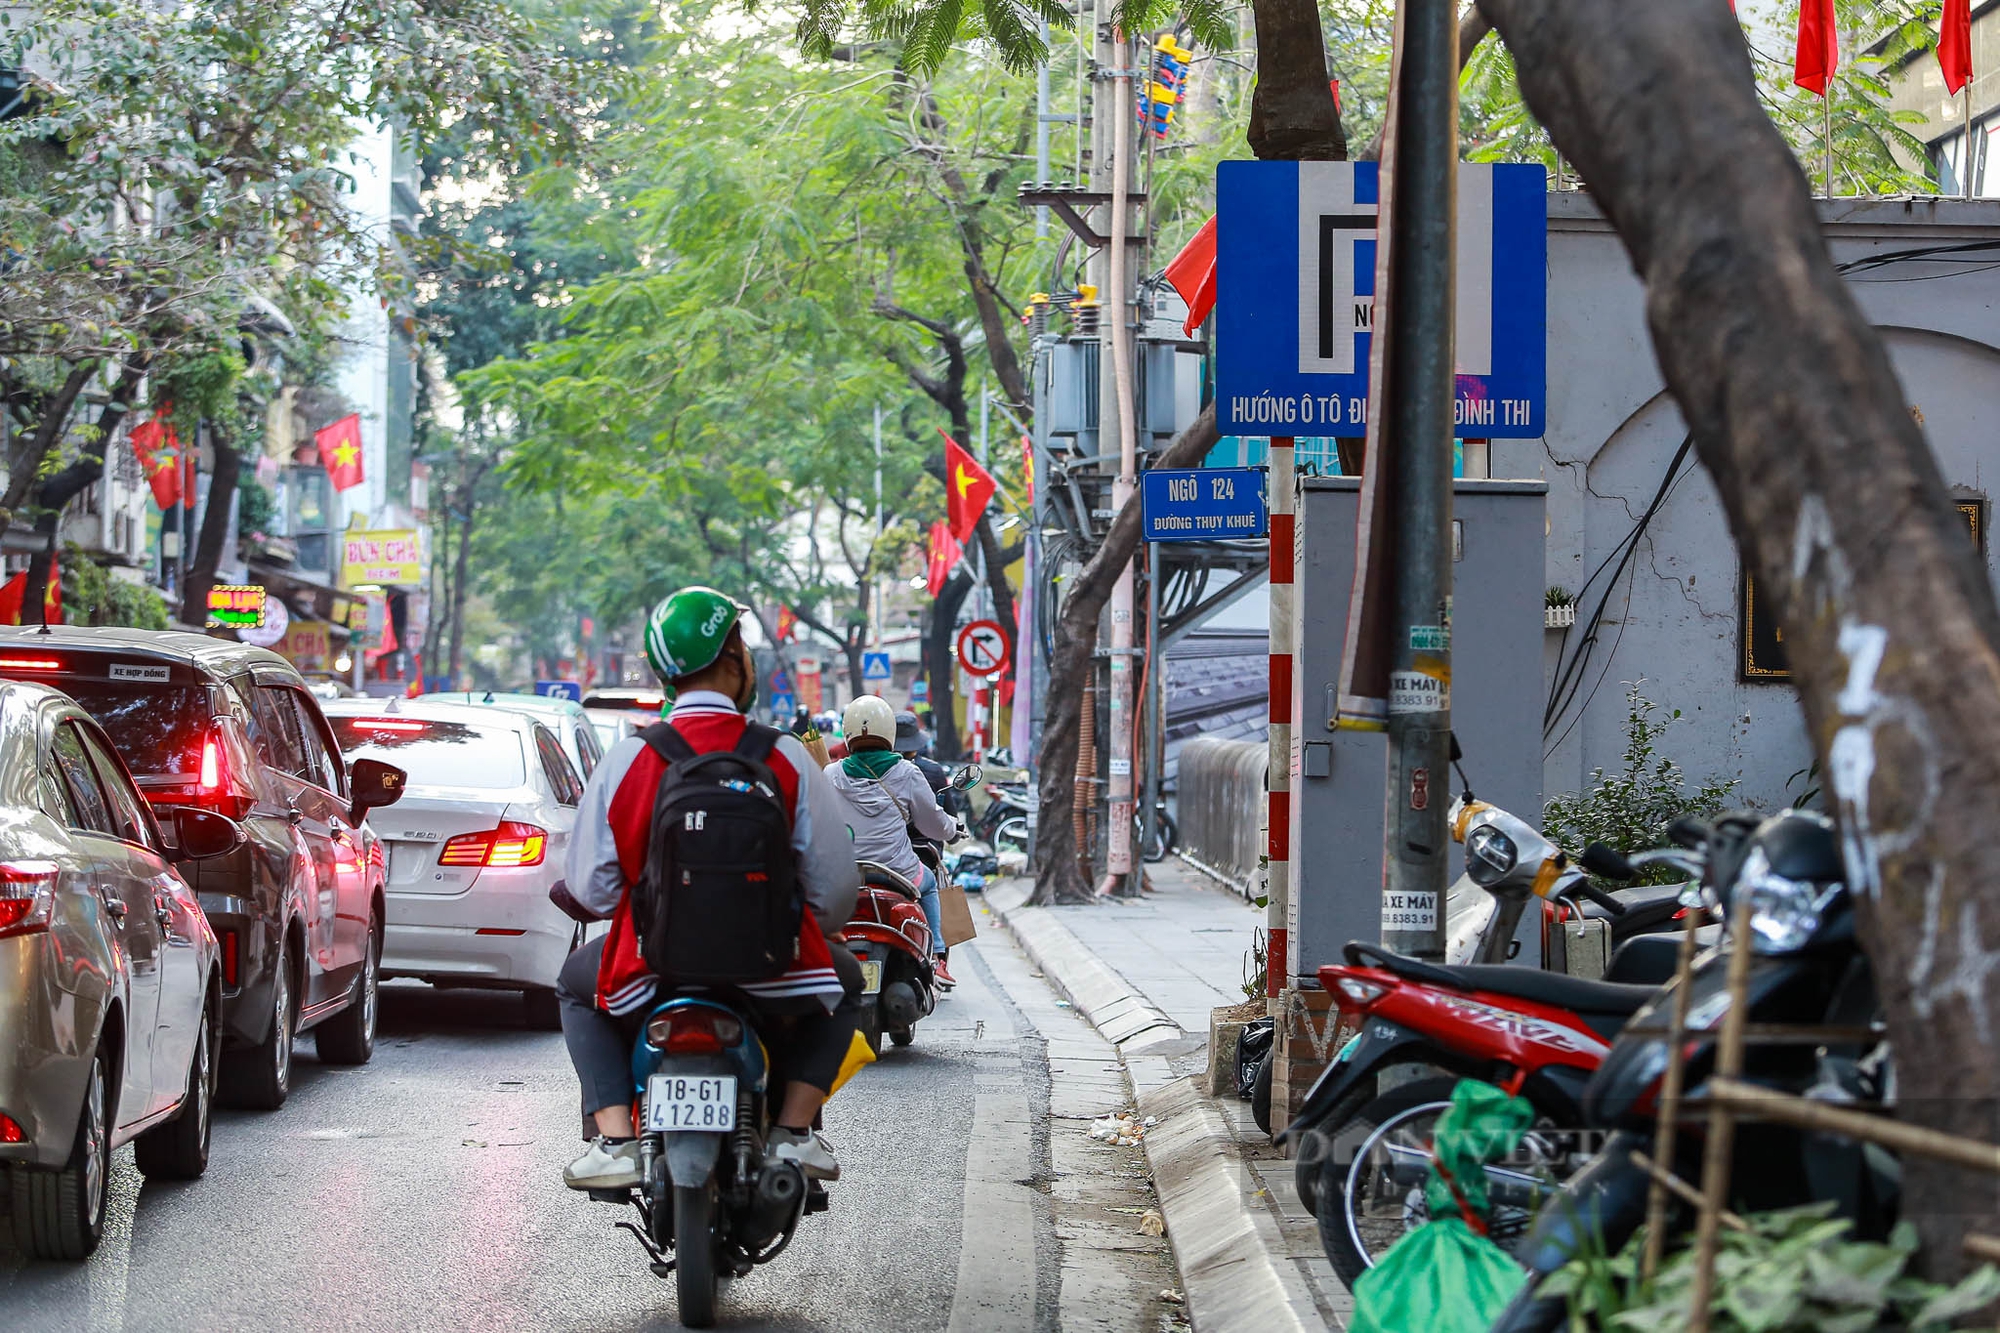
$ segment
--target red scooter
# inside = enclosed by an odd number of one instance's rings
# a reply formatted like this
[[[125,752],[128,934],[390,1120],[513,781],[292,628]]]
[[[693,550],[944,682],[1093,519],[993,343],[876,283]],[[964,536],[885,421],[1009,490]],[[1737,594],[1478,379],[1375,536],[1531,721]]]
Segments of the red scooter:
[[[862,882],[853,913],[842,934],[862,967],[865,1009],[860,1029],[872,1052],[879,1054],[884,1034],[899,1048],[912,1044],[915,1023],[935,1010],[938,990],[932,959],[931,933],[920,903],[919,889],[900,874],[873,861],[858,861]]]
[[[1351,942],[1343,949],[1347,965],[1320,967],[1319,978],[1355,1035],[1338,1053],[1278,1141],[1298,1141],[1296,1179],[1301,1197],[1315,1210],[1328,1259],[1350,1285],[1410,1229],[1427,1219],[1424,1195],[1432,1134],[1459,1077],[1480,1078],[1532,1103],[1538,1117],[1514,1158],[1487,1171],[1493,1203],[1492,1238],[1503,1247],[1522,1235],[1541,1200],[1592,1155],[1596,1144],[1583,1142],[1581,1092],[1627,1019],[1657,992],[1658,977],[1635,983],[1592,980],[1534,968],[1486,962],[1455,966],[1426,963],[1365,942]],[[1453,835],[1467,847],[1467,873],[1502,905],[1500,932],[1489,932],[1484,952],[1490,958],[1510,936],[1527,895],[1553,902],[1594,901],[1612,911],[1621,908],[1532,827],[1488,806],[1462,800],[1452,813]]]

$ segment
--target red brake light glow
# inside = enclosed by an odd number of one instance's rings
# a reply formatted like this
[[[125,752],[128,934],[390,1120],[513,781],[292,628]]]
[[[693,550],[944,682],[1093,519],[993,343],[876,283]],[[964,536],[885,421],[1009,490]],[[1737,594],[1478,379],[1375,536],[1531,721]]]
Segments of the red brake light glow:
[[[541,865],[545,858],[547,833],[539,827],[515,821],[503,821],[495,830],[457,835],[443,845],[439,858],[440,866],[507,868],[524,868]]]
[[[49,923],[60,867],[54,861],[40,860],[0,862],[0,937],[26,934],[45,930]]]
[[[26,1142],[26,1135],[20,1124],[7,1115],[0,1113],[0,1144],[20,1144]]]
[[[405,733],[419,733],[429,729],[428,722],[385,718],[357,718],[346,719],[352,727],[366,730]]]
[[[211,733],[204,741],[200,762],[198,785],[204,794],[213,793],[222,788],[222,754],[219,738]]]
[[[11,670],[26,670],[47,671],[62,670],[64,662],[54,659],[26,658],[0,658],[0,671]]]
[[[223,980],[226,987],[235,988],[239,981],[239,950],[238,933],[234,930],[225,930],[218,933],[221,947]]]
[[[712,1010],[688,1008],[675,1010],[655,1017],[648,1022],[646,1033],[648,1042],[658,1049],[678,1055],[717,1054],[743,1040],[743,1026],[734,1016]]]

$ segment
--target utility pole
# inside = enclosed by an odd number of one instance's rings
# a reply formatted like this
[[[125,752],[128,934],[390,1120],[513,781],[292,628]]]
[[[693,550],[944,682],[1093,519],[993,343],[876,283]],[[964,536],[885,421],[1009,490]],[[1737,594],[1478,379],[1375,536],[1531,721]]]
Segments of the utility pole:
[[[1036,182],[1045,188],[1048,184],[1050,167],[1050,79],[1047,60],[1036,67],[1036,105],[1037,123],[1036,146]],[[1036,207],[1036,236],[1039,240],[1048,236],[1049,211],[1046,205]],[[1047,50],[1050,31],[1046,18],[1039,22],[1038,30],[1044,49]]]
[[[1455,5],[1403,5],[1396,16],[1400,39],[1393,90],[1393,176],[1388,185],[1389,306],[1375,336],[1387,338],[1385,422],[1395,518],[1390,613],[1389,775],[1385,845],[1383,945],[1411,956],[1441,958],[1444,946],[1442,905],[1448,866],[1446,817],[1449,791],[1452,454],[1455,392],[1454,330],[1457,151],[1457,25]]]
[[[1108,254],[1104,256],[1103,310],[1100,336],[1098,448],[1102,471],[1113,462],[1109,443],[1117,442],[1109,509],[1115,515],[1136,490],[1136,437],[1130,331],[1135,277],[1128,249],[1134,176],[1131,44],[1112,21],[1108,5],[1097,10],[1095,79],[1100,90],[1108,83],[1109,98],[1093,97],[1093,188],[1109,192]],[[1133,564],[1128,561],[1114,586],[1109,606],[1109,692],[1102,731],[1107,734],[1108,785],[1106,877],[1099,892],[1137,893],[1132,847],[1134,730],[1132,723],[1135,591]]]
[[[881,581],[875,558],[883,535],[882,410],[878,403],[873,411],[874,483],[874,516],[875,538],[870,548],[869,561],[870,572],[871,640],[874,651],[882,650],[884,618],[881,591]]]

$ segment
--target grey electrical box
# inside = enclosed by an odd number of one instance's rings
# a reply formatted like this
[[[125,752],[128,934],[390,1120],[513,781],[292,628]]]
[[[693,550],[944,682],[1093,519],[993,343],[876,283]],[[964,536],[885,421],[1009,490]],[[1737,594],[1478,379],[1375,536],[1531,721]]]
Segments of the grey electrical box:
[[[1294,979],[1313,979],[1318,966],[1341,961],[1341,947],[1351,939],[1379,942],[1387,767],[1385,734],[1331,727],[1354,572],[1359,478],[1299,478],[1297,498],[1293,680],[1295,690],[1289,872],[1288,969]],[[1454,484],[1455,533],[1463,556],[1452,565],[1452,725],[1464,752],[1463,766],[1479,797],[1538,824],[1541,810],[1543,685],[1545,482],[1460,480]],[[1449,802],[1459,789],[1454,775],[1436,775],[1430,785],[1431,799]],[[1462,853],[1454,846],[1450,874],[1462,873]]]
[[[1042,421],[1048,435],[1073,436],[1096,431],[1098,422],[1099,396],[1099,343],[1095,338],[1073,339],[1059,340],[1049,347],[1046,404]]]

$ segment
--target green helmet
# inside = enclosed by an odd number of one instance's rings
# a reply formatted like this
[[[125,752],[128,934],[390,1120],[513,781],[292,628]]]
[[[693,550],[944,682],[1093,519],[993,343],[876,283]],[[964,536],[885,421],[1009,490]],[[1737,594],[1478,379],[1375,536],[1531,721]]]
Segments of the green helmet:
[[[649,616],[644,634],[644,650],[650,666],[662,682],[670,686],[673,680],[699,671],[716,662],[730,633],[748,609],[715,589],[696,585],[677,590],[657,605]]]

